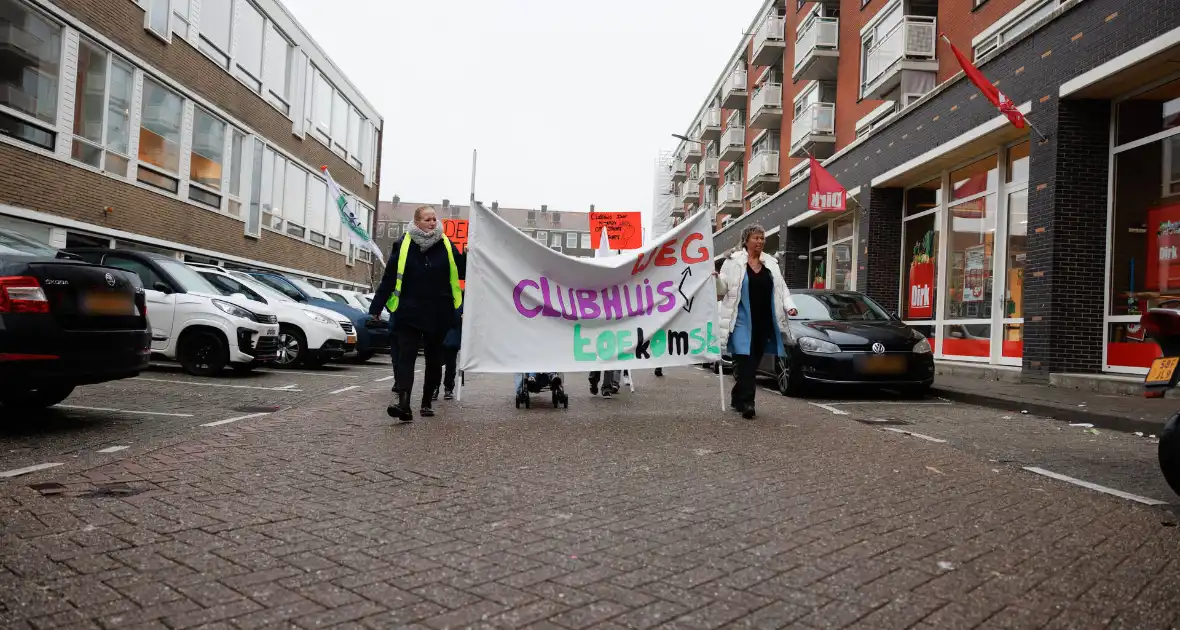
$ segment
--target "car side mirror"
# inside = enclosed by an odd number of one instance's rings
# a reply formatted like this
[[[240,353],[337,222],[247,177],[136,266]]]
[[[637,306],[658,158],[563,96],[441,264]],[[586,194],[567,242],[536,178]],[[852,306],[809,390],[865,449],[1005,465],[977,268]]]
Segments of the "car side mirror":
[[[155,290],[164,294],[171,294],[172,292],[171,288],[166,284],[161,281],[156,281],[152,286],[153,290]]]

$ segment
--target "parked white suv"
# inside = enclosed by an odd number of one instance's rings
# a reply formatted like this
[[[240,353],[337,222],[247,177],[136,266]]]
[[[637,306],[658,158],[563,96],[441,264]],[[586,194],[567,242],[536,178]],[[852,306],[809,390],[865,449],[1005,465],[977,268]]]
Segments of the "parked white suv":
[[[369,312],[372,304],[372,298],[368,295],[355,291],[339,289],[323,289],[321,290],[337,302],[351,306],[365,312]],[[388,312],[382,308],[381,315],[382,319],[389,321]]]
[[[301,366],[313,368],[321,367],[328,362],[355,353],[357,340],[354,327],[349,319],[343,315],[330,310],[310,305],[298,303],[284,295],[258,282],[236,276],[216,266],[190,263],[189,265],[224,294],[241,294],[249,299],[266,305],[276,313],[280,324],[278,356],[275,362],[276,367],[291,368]]]
[[[235,371],[246,372],[259,364],[274,362],[278,353],[279,320],[267,305],[249,301],[242,295],[224,295],[192,269],[174,258],[155,253],[97,248],[66,248],[91,263],[114,267],[138,274],[145,289],[153,353],[178,361],[187,373],[197,376],[216,376],[229,364]]]

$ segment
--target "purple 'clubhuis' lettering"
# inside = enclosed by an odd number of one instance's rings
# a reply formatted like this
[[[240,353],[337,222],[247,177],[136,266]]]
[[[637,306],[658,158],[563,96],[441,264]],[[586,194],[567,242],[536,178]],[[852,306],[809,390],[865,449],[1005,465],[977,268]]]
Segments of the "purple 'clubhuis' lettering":
[[[655,310],[665,314],[678,307],[674,281],[664,281],[653,287],[650,280],[645,279],[643,284],[614,286],[600,290],[563,287],[541,276],[538,280],[523,279],[513,289],[513,300],[518,313],[525,318],[532,319],[539,316],[566,319],[571,321],[600,319],[613,320],[652,314]]]

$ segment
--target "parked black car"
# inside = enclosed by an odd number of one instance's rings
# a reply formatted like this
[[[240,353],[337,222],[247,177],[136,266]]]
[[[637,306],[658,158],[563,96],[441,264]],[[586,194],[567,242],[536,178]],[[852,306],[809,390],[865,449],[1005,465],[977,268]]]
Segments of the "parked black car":
[[[6,410],[28,410],[52,406],[66,399],[76,387],[135,376],[149,365],[151,336],[147,318],[145,293],[137,275],[113,268],[94,265],[10,231],[0,230],[0,404]]]
[[[925,336],[903,323],[870,298],[855,291],[807,290],[792,290],[789,318],[789,334],[784,336],[784,353],[781,357],[765,356],[757,372],[776,378],[781,394],[798,396],[812,385],[887,387],[911,396],[923,396],[933,384],[935,370],[932,348]]]

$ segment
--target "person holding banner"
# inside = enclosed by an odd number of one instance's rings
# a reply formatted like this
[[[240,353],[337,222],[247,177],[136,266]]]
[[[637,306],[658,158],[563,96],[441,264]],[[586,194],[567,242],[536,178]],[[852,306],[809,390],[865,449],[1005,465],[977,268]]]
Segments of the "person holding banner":
[[[765,243],[765,229],[756,224],[743,229],[741,236],[742,248],[732,254],[724,263],[716,278],[717,290],[720,345],[734,357],[734,370],[735,384],[731,392],[731,406],[742,414],[743,418],[752,419],[755,415],[755,372],[765,354],[780,355],[783,349],[782,331],[788,328],[787,311],[789,291],[773,257],[763,251]]]
[[[423,417],[433,417],[432,398],[442,379],[445,335],[453,328],[458,327],[463,294],[460,283],[466,274],[466,256],[457,250],[445,235],[432,206],[425,205],[415,209],[413,222],[400,242],[394,245],[381,282],[373,298],[370,316],[377,319],[383,306],[393,315],[397,354],[394,358],[395,381],[393,389],[399,400],[387,408],[387,414],[403,421],[412,421],[413,417],[410,401],[418,348],[424,346],[425,368],[420,413]]]

